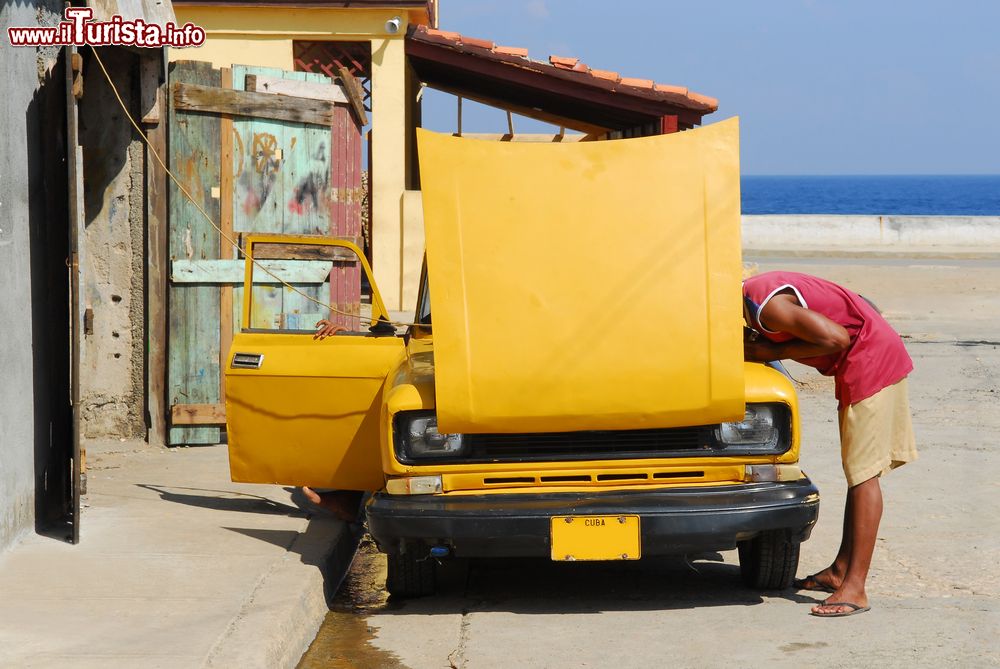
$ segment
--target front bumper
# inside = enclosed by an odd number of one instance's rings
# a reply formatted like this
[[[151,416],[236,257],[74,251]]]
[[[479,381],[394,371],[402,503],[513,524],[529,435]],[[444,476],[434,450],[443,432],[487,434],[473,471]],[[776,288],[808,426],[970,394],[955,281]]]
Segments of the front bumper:
[[[456,557],[541,557],[550,555],[550,518],[558,515],[639,515],[643,555],[676,555],[734,549],[738,543],[770,530],[785,530],[793,541],[806,541],[818,517],[819,491],[807,477],[793,482],[759,483],[693,488],[667,488],[654,490],[584,493],[394,496],[381,492],[372,497],[367,508],[369,532],[383,550],[390,553],[430,546],[447,546]]]

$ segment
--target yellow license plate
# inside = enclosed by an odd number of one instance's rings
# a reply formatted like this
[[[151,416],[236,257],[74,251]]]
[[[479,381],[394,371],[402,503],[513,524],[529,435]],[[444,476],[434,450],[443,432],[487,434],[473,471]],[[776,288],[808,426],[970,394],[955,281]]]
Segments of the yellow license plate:
[[[558,561],[636,560],[641,558],[640,517],[635,515],[602,515],[600,516],[559,516],[551,518],[551,560]]]

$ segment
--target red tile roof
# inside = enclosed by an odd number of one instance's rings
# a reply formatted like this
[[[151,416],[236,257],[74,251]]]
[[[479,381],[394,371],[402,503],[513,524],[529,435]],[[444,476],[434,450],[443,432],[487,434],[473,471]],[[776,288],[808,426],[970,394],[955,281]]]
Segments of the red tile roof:
[[[522,57],[527,58],[529,53],[527,48],[501,46],[497,46],[492,50],[496,53],[506,55]]]
[[[693,110],[699,114],[707,114],[718,110],[718,99],[690,91],[685,87],[655,83],[648,79],[623,77],[617,72],[590,68],[575,57],[549,56],[548,62],[534,60],[529,58],[527,49],[517,47],[499,46],[490,41],[468,37],[456,32],[438,30],[424,26],[417,26],[410,37],[419,41],[452,46],[457,48],[474,47],[488,50],[490,54],[513,65],[519,61],[536,69],[545,68],[576,74],[580,83],[589,83],[603,88],[613,84],[613,92],[636,95]]]
[[[653,80],[636,78],[622,78],[619,83],[624,86],[630,86],[645,89],[654,89],[655,82]]]
[[[496,48],[496,44],[492,41],[468,37],[459,35],[459,40],[466,46],[473,46],[487,49],[492,51]]]

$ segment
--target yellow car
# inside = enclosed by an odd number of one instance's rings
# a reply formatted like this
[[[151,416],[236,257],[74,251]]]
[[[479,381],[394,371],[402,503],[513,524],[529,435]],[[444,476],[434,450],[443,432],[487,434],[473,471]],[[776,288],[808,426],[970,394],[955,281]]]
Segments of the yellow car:
[[[427,254],[415,318],[404,328],[393,326],[360,249],[347,241],[275,235],[249,235],[241,333],[235,336],[226,373],[228,436],[233,480],[368,491],[367,528],[388,559],[387,589],[397,597],[430,594],[438,561],[456,557],[544,557],[560,561],[615,560],[737,549],[746,584],[761,588],[787,588],[796,570],[800,542],[807,539],[817,518],[820,495],[798,466],[800,432],[796,394],[789,379],[775,368],[743,362],[737,124],[733,120],[671,136],[571,145],[507,145],[421,133],[420,153]],[[360,311],[337,306],[333,285],[344,272],[356,272],[366,290]],[[312,338],[312,323],[333,314],[351,328],[321,341]]]

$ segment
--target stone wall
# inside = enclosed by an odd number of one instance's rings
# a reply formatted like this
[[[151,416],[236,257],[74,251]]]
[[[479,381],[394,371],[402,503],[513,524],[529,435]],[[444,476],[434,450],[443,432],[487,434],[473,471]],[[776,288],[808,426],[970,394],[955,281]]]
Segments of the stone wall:
[[[144,401],[144,152],[142,143],[124,115],[96,61],[88,60],[85,67],[84,96],[80,106],[80,134],[84,157],[85,191],[85,232],[82,244],[83,300],[89,325],[81,341],[81,434],[86,438],[144,438],[146,433]],[[102,49],[102,57],[118,90],[134,110],[138,89],[138,56],[123,49]]]

